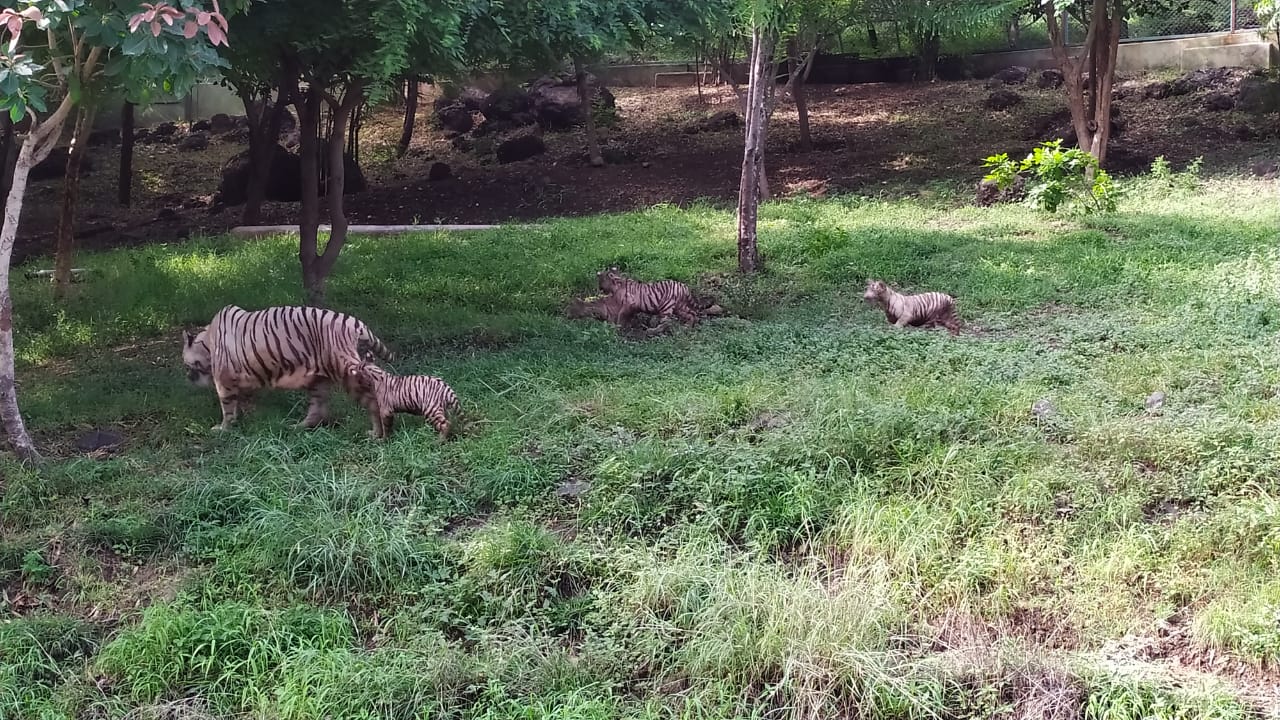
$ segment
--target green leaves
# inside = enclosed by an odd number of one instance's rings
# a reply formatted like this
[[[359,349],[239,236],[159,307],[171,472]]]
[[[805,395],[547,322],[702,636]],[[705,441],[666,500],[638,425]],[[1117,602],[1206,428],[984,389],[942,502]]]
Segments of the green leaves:
[[[1092,155],[1078,148],[1063,149],[1061,139],[1039,145],[1021,162],[1011,160],[1006,152],[986,158],[983,164],[989,171],[984,179],[994,181],[1000,190],[1006,190],[1014,185],[1019,177],[1031,176],[1027,183],[1026,204],[1054,214],[1065,203],[1075,203],[1087,213],[1098,211],[1113,212],[1116,207],[1114,182]]]

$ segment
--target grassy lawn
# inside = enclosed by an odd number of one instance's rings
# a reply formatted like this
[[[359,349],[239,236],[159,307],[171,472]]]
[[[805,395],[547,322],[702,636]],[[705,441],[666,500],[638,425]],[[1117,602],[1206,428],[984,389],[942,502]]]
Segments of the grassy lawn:
[[[180,327],[202,324],[228,302],[251,308],[298,300],[296,242],[207,240],[81,258],[101,273],[60,308],[39,280],[16,286],[20,397],[30,425],[57,460],[37,472],[4,463],[0,511],[0,717],[501,718],[1079,718],[1253,718],[1280,704],[1280,485],[1280,258],[1275,184],[1222,177],[1191,191],[1138,180],[1112,217],[1045,217],[1025,208],[962,209],[947,201],[804,200],[766,206],[760,227],[768,274],[746,282],[733,274],[732,213],[695,206],[546,224],[530,230],[352,241],[331,283],[331,305],[364,318],[400,355],[396,370],[437,373],[456,389],[474,422],[462,439],[438,446],[429,427],[406,417],[387,444],[367,440],[368,418],[343,398],[335,428],[295,431],[306,401],[301,392],[264,393],[255,413],[221,437],[213,392],[187,386],[179,362]],[[678,277],[715,296],[732,315],[655,341],[627,342],[601,323],[563,319],[566,301],[593,288],[596,270],[614,262],[643,278]],[[896,331],[860,297],[869,275],[911,290],[939,289],[957,296],[966,332]],[[92,426],[124,432],[125,450],[107,459],[77,456],[71,442]],[[1143,402],[1155,390],[1168,393],[1164,407],[1148,412]],[[557,490],[584,481],[590,488],[574,498]],[[1039,399],[1054,409],[1039,419],[1030,410]]]

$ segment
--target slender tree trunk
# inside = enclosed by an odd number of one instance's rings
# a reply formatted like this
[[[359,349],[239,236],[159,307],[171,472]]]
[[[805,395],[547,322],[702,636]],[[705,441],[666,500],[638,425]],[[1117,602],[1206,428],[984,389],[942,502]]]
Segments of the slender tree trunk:
[[[92,129],[94,106],[90,101],[80,105],[65,169],[62,198],[62,206],[57,231],[54,270],[54,300],[64,300],[70,287],[75,234],[75,220],[82,164],[88,148],[88,137]]]
[[[12,302],[9,279],[10,265],[30,170],[50,153],[72,108],[72,102],[69,96],[63,99],[59,106],[45,121],[33,126],[23,143],[18,155],[4,209],[3,223],[0,227],[0,420],[11,448],[18,458],[27,462],[39,462],[41,458],[27,431],[18,405],[16,392]],[[96,48],[90,56],[94,61],[99,53]]]
[[[594,167],[601,167],[605,164],[602,154],[595,126],[593,108],[594,93],[587,80],[585,65],[580,57],[575,56],[573,61],[575,70],[579,100],[583,113],[588,153],[590,164]]]
[[[118,181],[118,203],[122,206],[127,207],[131,205],[131,194],[133,175],[132,168],[134,145],[135,107],[133,103],[126,101],[122,107],[121,114],[121,135],[120,158]]]
[[[300,188],[301,197],[299,219],[300,244],[299,249],[303,285],[308,304],[319,305],[323,298],[323,283],[317,279],[316,270],[320,210],[319,185],[319,124],[322,99],[318,88],[309,88],[296,103],[299,124]]]
[[[408,79],[402,131],[397,148],[397,157],[403,157],[407,152],[411,143],[414,132],[420,92],[420,84],[416,76],[412,76]]]
[[[872,50],[879,51],[879,41],[877,31],[874,22],[868,21],[866,27],[869,45]]]
[[[1122,0],[1093,0],[1085,41],[1081,46],[1081,55],[1073,58],[1067,48],[1062,26],[1057,22],[1058,12],[1052,0],[1047,0],[1043,7],[1049,33],[1052,52],[1063,75],[1068,106],[1077,135],[1078,147],[1090,153],[1098,162],[1099,166],[1105,166],[1110,129],[1111,98],[1123,11]],[[1092,69],[1088,90],[1085,88],[1084,75],[1086,68]]]
[[[813,52],[803,63],[798,56],[798,44],[794,36],[789,42],[789,63],[791,91],[797,111],[799,127],[799,152],[811,152],[812,146],[805,86],[808,69],[811,65]]]
[[[257,224],[260,220],[262,208],[276,155],[276,149],[288,104],[285,98],[288,82],[296,83],[296,77],[282,76],[277,85],[275,103],[270,103],[270,92],[264,93],[261,99],[256,99],[251,91],[242,91],[241,96],[249,123],[249,165],[246,189],[246,200],[242,213],[242,223],[246,225]],[[265,112],[269,106],[270,113]]]
[[[363,87],[357,82],[347,87],[340,102],[330,102],[332,125],[328,134],[326,161],[328,173],[326,187],[331,230],[323,251],[318,253],[319,201],[316,195],[319,165],[319,124],[321,96],[319,90],[309,90],[303,103],[308,117],[301,134],[302,178],[304,205],[301,214],[305,225],[300,225],[300,259],[308,305],[323,306],[325,302],[326,284],[346,240],[348,225],[344,208],[345,172],[345,148],[348,124],[363,99]]]
[[[0,113],[0,197],[7,197],[12,181],[14,167],[16,163],[19,147],[16,138],[16,130],[7,113]]]
[[[753,30],[750,60],[750,72],[746,103],[744,155],[742,166],[738,207],[738,269],[744,273],[756,273],[761,267],[757,238],[757,214],[761,195],[764,143],[766,135],[768,92],[767,85],[777,80],[768,72],[773,66],[771,59],[776,39],[773,32],[757,26]]]
[[[935,81],[938,58],[940,51],[940,36],[935,32],[929,32],[922,37],[918,45],[918,64],[917,77],[918,81],[930,82]]]

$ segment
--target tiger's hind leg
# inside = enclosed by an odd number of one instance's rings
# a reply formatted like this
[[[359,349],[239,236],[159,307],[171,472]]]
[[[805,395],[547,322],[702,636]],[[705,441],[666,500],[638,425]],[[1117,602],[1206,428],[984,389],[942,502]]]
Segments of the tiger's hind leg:
[[[954,306],[949,306],[941,316],[939,324],[946,328],[950,335],[955,336],[959,335],[960,322],[956,312]]]
[[[307,416],[296,427],[311,429],[330,421],[330,416],[328,403],[332,384],[326,380],[317,380],[308,389],[310,399]]]
[[[439,441],[444,442],[448,440],[450,428],[450,422],[446,415],[444,408],[437,407],[424,412],[424,417],[427,421],[437,431]]]
[[[686,304],[677,307],[674,311],[677,318],[686,326],[693,327],[698,324],[700,319],[697,313],[690,304]]]

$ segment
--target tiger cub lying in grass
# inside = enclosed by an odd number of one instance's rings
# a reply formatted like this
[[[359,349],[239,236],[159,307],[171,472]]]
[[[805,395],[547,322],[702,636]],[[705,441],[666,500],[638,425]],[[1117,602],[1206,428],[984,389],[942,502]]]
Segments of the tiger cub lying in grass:
[[[352,365],[347,369],[346,389],[369,414],[373,427],[369,434],[378,440],[389,436],[396,413],[410,413],[422,416],[437,432],[441,441],[447,440],[461,413],[460,403],[454,391],[441,378],[425,375],[411,375],[403,376],[392,374],[367,358],[362,362]]]
[[[882,281],[871,279],[867,283],[864,299],[877,305],[885,312],[886,319],[897,327],[945,327],[951,335],[957,335],[959,330],[959,321],[956,312],[954,299],[949,295],[939,292],[928,292],[912,295],[905,295],[894,290]]]

